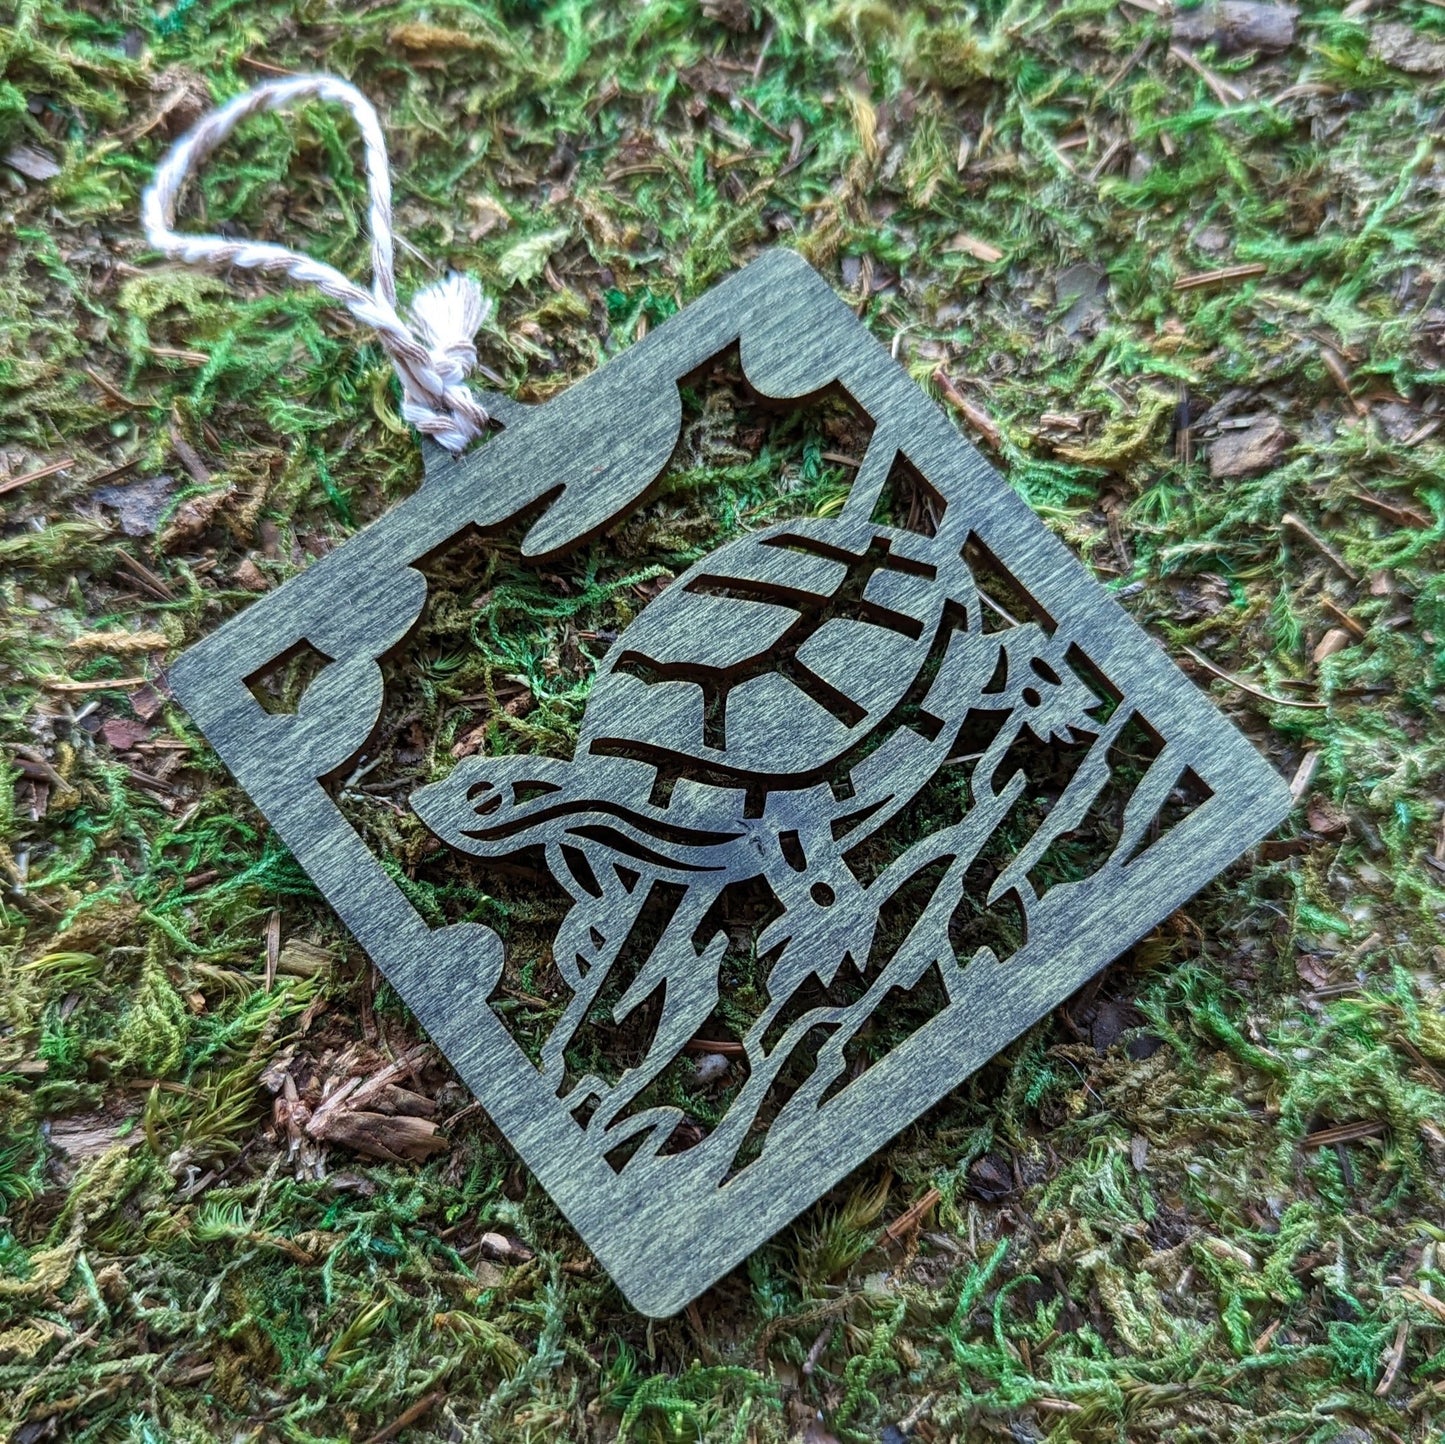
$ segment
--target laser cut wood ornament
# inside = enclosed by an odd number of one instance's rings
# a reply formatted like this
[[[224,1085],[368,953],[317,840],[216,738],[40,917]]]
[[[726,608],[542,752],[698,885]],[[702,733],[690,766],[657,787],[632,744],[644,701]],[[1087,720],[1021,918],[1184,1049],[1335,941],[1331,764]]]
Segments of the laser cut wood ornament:
[[[799,257],[769,251],[559,397],[535,408],[484,395],[500,432],[459,458],[426,444],[426,481],[411,498],[185,653],[169,676],[178,699],[634,1306],[657,1317],[677,1311],[1272,829],[1290,805],[1283,782],[1041,522]],[[749,388],[779,406],[841,392],[873,423],[871,439],[842,513],[778,524],[725,544],[676,579],[627,627],[599,664],[573,757],[472,756],[410,798],[439,840],[471,858],[537,860],[571,899],[551,948],[568,1000],[534,1063],[492,1004],[505,956],[500,937],[477,922],[430,928],[345,817],[325,782],[356,765],[383,711],[385,660],[414,627],[428,596],[421,565],[469,529],[485,536],[532,513],[522,555],[539,564],[591,539],[641,506],[676,447],[683,413],[678,384],[736,344]],[[728,937],[716,922],[721,898],[745,886],[771,899],[754,944],[766,974],[766,1005],[742,1040],[745,1077],[718,1123],[679,1142],[682,1111],[647,1096],[715,1008]],[[1045,887],[1037,864],[1079,830],[1114,777],[1116,749],[1128,728],[1148,738],[1149,762],[1128,793],[1117,835],[1075,880]],[[613,1077],[571,1076],[564,1054],[585,1020],[609,1000],[617,1022],[654,999],[655,1027],[642,1059]],[[1001,866],[978,863],[1030,785],[1012,761],[1020,744],[1070,748],[1077,761],[1054,805]],[[953,820],[880,856],[873,842],[917,817],[919,794],[948,768],[967,770],[967,801]],[[891,997],[924,996],[935,1000],[912,1033],[859,1073],[849,1046]],[[247,683],[302,646],[325,661],[292,714],[265,711]],[[1019,922],[1009,941],[956,953],[951,930],[961,909],[988,910],[1007,901]],[[927,524],[913,530],[877,520],[884,485],[904,472],[935,496]],[[777,1109],[773,1085],[802,1058],[804,1079]]]

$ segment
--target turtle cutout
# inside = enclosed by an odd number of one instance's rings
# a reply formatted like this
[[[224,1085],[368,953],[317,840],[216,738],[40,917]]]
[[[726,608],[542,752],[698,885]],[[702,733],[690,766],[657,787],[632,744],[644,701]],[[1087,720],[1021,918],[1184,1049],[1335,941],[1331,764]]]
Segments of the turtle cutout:
[[[427,447],[425,481],[414,495],[182,655],[170,685],[233,773],[634,1306],[658,1318],[680,1309],[1278,824],[1290,805],[1283,781],[1052,534],[798,256],[768,251],[581,382],[537,407],[485,398],[501,429],[461,459]],[[541,562],[586,542],[642,504],[672,455],[683,419],[679,383],[734,345],[751,391],[777,405],[842,390],[874,427],[851,492],[839,515],[782,522],[728,542],[690,567],[641,612],[599,661],[573,757],[474,756],[411,796],[411,807],[442,843],[471,858],[540,862],[568,899],[552,950],[567,1000],[534,1062],[489,1002],[505,962],[502,939],[478,922],[429,927],[325,787],[362,757],[386,700],[383,665],[421,616],[428,589],[420,567],[466,532],[486,538],[521,522],[523,558]],[[717,925],[719,899],[743,885],[771,899],[755,941],[767,999],[742,1041],[747,1069],[719,1122],[701,1134],[652,1087],[717,1007],[727,938]],[[1118,782],[1117,750],[1131,730],[1149,740],[1143,775],[1129,782],[1116,841],[1073,881],[1041,887],[1038,865]],[[1069,749],[1075,765],[1046,815],[999,866],[978,867],[1029,784],[1016,759],[1025,746]],[[618,1021],[651,1008],[647,1048],[610,1079],[568,1068],[568,1044],[600,1007]],[[948,768],[967,768],[967,803],[952,820],[878,858],[878,840],[917,818],[921,793]],[[932,525],[915,530],[877,520],[877,499],[900,465],[936,498]],[[895,998],[915,999],[913,1031],[860,1071],[855,1043],[873,1016]],[[293,713],[265,709],[251,684],[300,652],[318,664]],[[1007,899],[1020,921],[1007,940],[958,950],[957,916]],[[803,1078],[777,1101],[784,1068]]]

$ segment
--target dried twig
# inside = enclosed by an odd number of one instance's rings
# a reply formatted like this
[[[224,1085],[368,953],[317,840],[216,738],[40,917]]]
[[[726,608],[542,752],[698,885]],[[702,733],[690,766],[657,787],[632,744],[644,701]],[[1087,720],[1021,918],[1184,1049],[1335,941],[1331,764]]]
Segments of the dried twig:
[[[0,481],[0,495],[6,494],[32,482],[48,477],[66,469],[74,464],[74,457],[66,456],[54,462],[21,475]]]
[[[1268,268],[1264,263],[1245,263],[1203,272],[1195,273],[1178,278],[1174,283],[1174,290],[1184,292],[1246,279],[1265,274]]]
[[[940,366],[933,374],[933,380],[950,404],[960,411],[969,423],[991,447],[997,449],[1001,443],[1001,434],[997,425],[988,414],[969,401]]]
[[[1325,558],[1348,580],[1353,583],[1358,583],[1360,579],[1359,575],[1345,560],[1340,553],[1317,533],[1299,516],[1288,511],[1281,518],[1282,527],[1300,536]]]
[[[1216,676],[1249,695],[1275,705],[1321,710],[1327,707],[1327,703],[1283,698],[1263,691],[1241,678],[1219,667],[1192,647],[1184,646],[1182,650],[1197,663]]]
[[[390,1423],[369,1437],[365,1444],[384,1444],[430,1411],[445,1395],[445,1389],[435,1389],[409,1407]]]

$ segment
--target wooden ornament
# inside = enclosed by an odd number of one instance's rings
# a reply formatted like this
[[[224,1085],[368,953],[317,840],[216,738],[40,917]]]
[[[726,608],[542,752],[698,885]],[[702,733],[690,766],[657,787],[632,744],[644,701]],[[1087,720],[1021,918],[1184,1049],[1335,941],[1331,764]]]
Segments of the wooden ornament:
[[[1291,805],[1287,787],[890,358],[823,281],[794,253],[770,251],[581,382],[539,407],[483,398],[502,430],[460,458],[428,446],[425,484],[385,516],[186,652],[170,673],[174,690],[239,781],[635,1307],[659,1318],[677,1311],[1276,826]],[[675,580],[626,628],[599,665],[573,758],[471,756],[410,800],[434,835],[462,854],[543,866],[571,900],[551,949],[570,997],[534,1063],[490,1004],[505,960],[502,939],[477,922],[430,928],[343,815],[326,783],[355,765],[382,714],[384,660],[419,620],[429,587],[419,566],[468,530],[485,536],[529,516],[522,554],[538,563],[574,548],[639,507],[675,449],[683,414],[678,383],[736,344],[749,388],[774,405],[842,391],[874,427],[842,512],[776,524],[723,545]],[[645,1095],[715,1010],[728,935],[716,924],[721,900],[741,887],[768,902],[754,939],[767,1001],[729,1063],[745,1076],[718,1123],[705,1132]],[[614,1078],[570,1075],[564,1051],[601,997],[619,1022],[652,999],[656,1022],[645,1054]],[[1048,812],[1002,861],[981,862],[1031,785],[1017,759],[1026,747],[1068,748],[1077,761]],[[1106,788],[1129,788],[1118,829],[1070,881],[1044,885],[1039,862],[1078,833]],[[325,660],[291,714],[264,710],[247,684],[302,648]],[[931,1000],[909,1035],[871,1063],[853,1046],[873,1018],[906,998]],[[879,496],[901,469],[937,500],[914,528],[879,522]],[[955,817],[918,837],[919,794],[947,770],[966,780]],[[959,953],[959,916],[996,910],[1015,922]],[[1121,784],[1118,749],[1127,731],[1144,740],[1145,766]],[[785,1067],[811,1063],[781,1107],[762,1108]]]

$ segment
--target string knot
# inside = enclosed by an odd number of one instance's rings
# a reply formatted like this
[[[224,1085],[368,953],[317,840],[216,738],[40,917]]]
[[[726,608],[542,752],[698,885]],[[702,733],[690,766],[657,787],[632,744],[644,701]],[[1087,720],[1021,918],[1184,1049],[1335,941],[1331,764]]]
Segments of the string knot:
[[[395,288],[390,176],[385,142],[375,110],[355,86],[328,75],[305,75],[258,85],[201,118],[163,157],[141,202],[143,223],[151,246],[169,258],[194,266],[237,266],[284,274],[340,302],[356,319],[373,328],[398,373],[403,395],[402,415],[416,429],[450,451],[461,452],[488,427],[488,413],[465,382],[477,365],[475,337],[492,309],[474,279],[455,273],[415,295],[406,321],[398,314]],[[178,197],[185,183],[245,117],[305,99],[320,99],[343,105],[354,116],[365,146],[373,284],[365,290],[333,267],[306,255],[277,244],[194,233],[180,234],[174,229]]]

